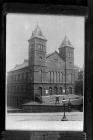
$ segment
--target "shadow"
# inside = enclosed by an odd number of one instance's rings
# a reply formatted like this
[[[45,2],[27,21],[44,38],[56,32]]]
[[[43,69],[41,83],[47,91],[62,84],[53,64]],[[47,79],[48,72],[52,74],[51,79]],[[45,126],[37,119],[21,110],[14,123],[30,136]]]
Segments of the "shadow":
[[[2,140],[73,140],[73,139],[77,140],[81,139],[81,140],[85,139],[85,133],[83,132],[67,132],[53,131],[55,132],[51,131],[30,131],[32,132],[28,131],[4,131],[6,132],[2,132]]]

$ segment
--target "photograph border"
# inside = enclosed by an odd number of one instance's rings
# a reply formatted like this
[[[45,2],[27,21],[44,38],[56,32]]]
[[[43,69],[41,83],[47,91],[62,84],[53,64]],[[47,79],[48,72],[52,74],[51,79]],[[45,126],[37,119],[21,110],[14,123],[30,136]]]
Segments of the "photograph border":
[[[88,16],[88,7],[79,6],[61,5],[56,5],[32,4],[28,4],[14,3],[16,4],[10,3],[11,4],[6,3],[4,5],[3,3],[2,18],[2,49],[1,54],[3,54],[3,62],[5,62],[3,65],[4,67],[4,73],[5,71],[6,65],[5,59],[6,61],[6,41],[5,43],[6,37],[6,15],[9,13],[18,13],[16,14],[22,13],[27,14],[32,13],[37,14],[41,14],[58,15],[69,15],[80,16],[84,16],[85,18],[85,64],[84,62],[85,66],[84,71],[85,71],[84,76],[84,131],[80,133],[86,133],[88,140],[91,140],[92,136],[92,113],[92,103],[91,92],[92,90],[90,84],[89,86],[90,77],[89,73],[90,69],[93,69],[88,65],[93,63],[90,62],[89,54],[91,53],[87,53],[91,51],[90,48],[89,46],[88,48],[88,40],[89,42],[88,34],[89,30],[88,29],[88,21],[89,23]],[[73,134],[75,132],[69,132]],[[5,86],[6,85],[3,85],[3,89]],[[61,132],[64,133],[69,133],[67,132]],[[2,90],[5,92],[5,89]],[[92,73],[92,70],[91,71]]]

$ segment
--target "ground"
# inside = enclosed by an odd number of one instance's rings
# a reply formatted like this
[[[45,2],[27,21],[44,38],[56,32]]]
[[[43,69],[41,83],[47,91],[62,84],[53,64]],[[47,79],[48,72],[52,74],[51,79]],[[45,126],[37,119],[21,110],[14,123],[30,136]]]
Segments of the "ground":
[[[13,130],[17,129],[28,130],[28,129],[31,130],[60,130],[64,131],[65,129],[65,131],[69,130],[73,131],[72,130],[82,131],[83,129],[83,112],[66,112],[66,116],[68,120],[69,121],[61,121],[61,120],[63,116],[63,111],[62,113],[60,112],[55,113],[57,112],[53,113],[8,113],[6,116],[6,129]]]

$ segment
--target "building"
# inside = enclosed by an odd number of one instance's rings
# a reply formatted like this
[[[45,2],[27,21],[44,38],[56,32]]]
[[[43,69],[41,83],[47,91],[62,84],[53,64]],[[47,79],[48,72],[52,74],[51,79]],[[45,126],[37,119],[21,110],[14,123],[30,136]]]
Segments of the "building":
[[[60,95],[64,94],[65,84],[66,81],[66,94],[70,94],[74,93],[74,81],[75,83],[77,72],[76,74],[74,63],[74,49],[72,45],[67,36],[64,37],[64,39],[59,47],[59,52],[55,51],[54,52],[50,54],[46,54],[47,44],[47,40],[44,36],[41,30],[38,25],[37,26],[34,31],[33,31],[30,39],[28,40],[29,48],[28,60],[24,60],[23,64],[19,65],[16,65],[12,70],[8,72],[7,81],[7,102],[8,106],[12,105],[13,106],[19,106],[22,104],[32,100],[36,101],[36,97],[40,97],[49,95],[60,94]],[[66,73],[66,77],[65,75]]]

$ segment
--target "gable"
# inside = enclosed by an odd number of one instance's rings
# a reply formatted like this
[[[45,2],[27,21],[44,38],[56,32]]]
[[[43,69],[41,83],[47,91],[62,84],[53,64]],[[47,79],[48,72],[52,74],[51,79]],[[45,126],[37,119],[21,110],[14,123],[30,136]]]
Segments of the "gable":
[[[65,63],[62,59],[58,54],[56,51],[55,52],[49,55],[48,56],[46,59],[46,64],[48,69],[60,69],[58,70],[64,69]]]

